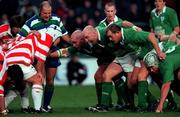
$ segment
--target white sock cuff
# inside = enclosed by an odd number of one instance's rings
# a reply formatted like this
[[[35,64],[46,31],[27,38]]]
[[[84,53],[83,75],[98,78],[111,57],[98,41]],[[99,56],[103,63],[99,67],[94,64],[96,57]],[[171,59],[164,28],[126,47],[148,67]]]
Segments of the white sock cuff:
[[[41,85],[36,84],[31,87],[34,89],[36,89],[43,90],[43,86]]]

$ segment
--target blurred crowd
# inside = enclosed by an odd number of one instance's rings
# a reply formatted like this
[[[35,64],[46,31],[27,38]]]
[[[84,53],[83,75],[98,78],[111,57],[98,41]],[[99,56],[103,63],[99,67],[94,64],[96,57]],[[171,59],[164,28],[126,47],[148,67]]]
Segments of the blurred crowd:
[[[105,17],[104,14],[103,8],[105,3],[113,0],[49,0],[52,4],[53,8],[53,12],[62,18],[64,23],[67,30],[71,33],[77,28],[81,29],[87,25],[88,24],[92,25],[96,25]],[[148,29],[149,22],[150,12],[154,7],[154,1],[152,0],[114,0],[115,3],[118,11],[117,15],[124,20],[126,20],[130,21],[139,26],[140,26],[146,30]],[[8,19],[12,16],[17,14],[23,16],[25,20],[29,19],[31,17],[35,14],[39,14],[38,13],[39,4],[44,0],[0,0],[0,24],[8,22]],[[178,17],[180,13],[180,12],[177,7],[178,5],[176,2],[179,0],[167,0],[166,2],[167,6],[169,6],[173,8],[177,11]]]

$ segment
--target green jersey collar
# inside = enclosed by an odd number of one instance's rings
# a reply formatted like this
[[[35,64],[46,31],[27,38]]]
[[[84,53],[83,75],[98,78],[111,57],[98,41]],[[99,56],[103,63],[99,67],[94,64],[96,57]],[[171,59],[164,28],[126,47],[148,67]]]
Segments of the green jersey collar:
[[[108,26],[113,23],[118,21],[118,18],[115,14],[114,20],[108,24],[106,22],[107,18],[106,18],[102,21],[105,26]]]
[[[165,5],[159,15],[157,14],[156,9],[156,7],[153,11],[153,12],[157,18],[158,17],[163,13],[165,13],[166,9],[166,6]]]

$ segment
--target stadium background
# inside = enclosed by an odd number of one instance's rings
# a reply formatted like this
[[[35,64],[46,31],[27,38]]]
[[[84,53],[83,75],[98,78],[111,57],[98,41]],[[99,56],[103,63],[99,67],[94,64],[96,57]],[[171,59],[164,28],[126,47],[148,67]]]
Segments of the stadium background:
[[[50,0],[52,4],[53,12],[54,13],[61,17],[66,28],[70,34],[76,29],[82,29],[87,25],[89,24],[95,26],[103,19],[105,18],[104,9],[104,4],[111,0]],[[149,27],[149,22],[150,12],[154,7],[154,0],[114,0],[115,3],[117,8],[117,16],[118,16],[124,20],[127,20],[131,22],[145,30],[150,30]],[[25,20],[29,19],[31,17],[35,14],[39,14],[38,13],[39,4],[44,0],[0,0],[0,24],[7,23],[10,17],[14,15],[19,15],[23,16]],[[80,55],[81,58],[80,61],[87,66],[88,71],[88,75],[86,80],[82,83],[85,84],[94,84],[94,81],[93,76],[97,68],[96,59],[94,58],[90,58],[86,56]],[[56,76],[55,83],[55,84],[64,85],[68,84],[66,78],[66,66],[69,59],[63,58],[61,59],[62,65],[58,68],[58,72]],[[171,7],[176,10],[179,18],[180,15],[180,11],[178,7],[178,4],[179,0],[166,0],[166,5]]]

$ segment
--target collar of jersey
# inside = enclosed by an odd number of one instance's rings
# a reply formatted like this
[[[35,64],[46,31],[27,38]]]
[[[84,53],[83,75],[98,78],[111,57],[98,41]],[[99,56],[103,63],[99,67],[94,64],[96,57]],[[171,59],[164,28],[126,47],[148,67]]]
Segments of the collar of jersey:
[[[156,10],[155,8],[154,12],[156,17],[159,17],[163,12],[164,14],[166,10],[166,6],[165,5],[159,15],[157,15]]]
[[[104,25],[107,26],[111,25],[113,23],[118,21],[118,18],[115,14],[114,20],[107,25],[106,22],[106,20],[107,18],[104,19]]]

